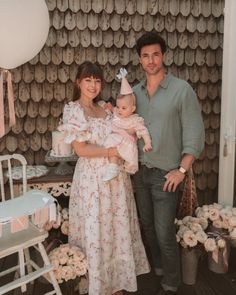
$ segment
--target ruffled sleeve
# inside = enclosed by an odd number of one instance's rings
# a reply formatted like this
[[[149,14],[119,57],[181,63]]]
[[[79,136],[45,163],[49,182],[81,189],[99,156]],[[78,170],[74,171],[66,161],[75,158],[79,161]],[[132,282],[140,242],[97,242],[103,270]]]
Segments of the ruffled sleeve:
[[[89,129],[89,125],[88,122],[85,117],[84,114],[83,110],[78,102],[69,102],[71,103],[65,105],[63,113],[63,117],[62,124],[57,128],[61,131],[65,131],[65,143],[70,143],[75,140],[79,142],[81,142],[88,141],[91,137],[91,133]]]
[[[133,119],[133,128],[135,128],[137,137],[140,139],[144,135],[149,134],[148,130],[144,124],[144,119],[142,117],[138,116],[134,116]]]

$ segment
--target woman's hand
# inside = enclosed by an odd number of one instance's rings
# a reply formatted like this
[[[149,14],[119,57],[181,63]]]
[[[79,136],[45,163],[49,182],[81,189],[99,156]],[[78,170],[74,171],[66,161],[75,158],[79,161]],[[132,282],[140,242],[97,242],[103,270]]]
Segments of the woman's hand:
[[[113,108],[114,108],[112,104],[109,102],[108,101],[105,105],[105,109],[107,109],[112,112],[113,112]]]
[[[112,147],[107,149],[108,151],[108,157],[116,157],[120,158],[120,153],[119,155],[118,151],[116,147]]]

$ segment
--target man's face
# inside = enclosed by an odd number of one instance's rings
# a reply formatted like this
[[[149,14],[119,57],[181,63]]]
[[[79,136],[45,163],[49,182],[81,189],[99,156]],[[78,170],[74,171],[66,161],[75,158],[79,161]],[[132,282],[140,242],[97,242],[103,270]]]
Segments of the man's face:
[[[164,54],[162,53],[161,48],[159,44],[152,44],[154,45],[149,45],[145,46],[141,49],[140,56],[140,63],[142,66],[147,75],[155,75],[157,74],[164,69],[163,63],[164,59]]]

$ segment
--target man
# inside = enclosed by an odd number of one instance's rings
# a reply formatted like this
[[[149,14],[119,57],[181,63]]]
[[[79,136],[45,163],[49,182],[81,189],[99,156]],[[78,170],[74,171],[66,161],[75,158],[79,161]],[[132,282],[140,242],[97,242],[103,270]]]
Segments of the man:
[[[178,247],[176,240],[174,222],[178,197],[178,186],[184,180],[185,174],[190,168],[196,158],[198,158],[204,146],[204,127],[198,100],[191,86],[185,81],[177,78],[170,74],[166,74],[164,66],[164,60],[166,49],[165,41],[155,32],[147,32],[137,40],[136,48],[140,59],[140,63],[146,75],[146,79],[134,87],[134,92],[137,98],[137,111],[144,119],[152,138],[152,151],[144,153],[142,149],[143,141],[139,140],[139,154],[140,168],[133,178],[137,204],[145,237],[149,247],[153,265],[155,269],[156,275],[164,275],[161,282],[162,288],[158,294],[176,294],[177,289],[180,282],[180,267]]]

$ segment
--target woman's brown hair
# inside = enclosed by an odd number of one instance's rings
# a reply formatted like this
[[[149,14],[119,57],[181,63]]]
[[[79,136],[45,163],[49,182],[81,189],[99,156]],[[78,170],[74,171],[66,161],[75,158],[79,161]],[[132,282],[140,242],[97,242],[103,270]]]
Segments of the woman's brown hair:
[[[80,98],[80,90],[77,85],[77,80],[80,80],[85,78],[90,77],[96,78],[101,80],[102,84],[103,84],[104,81],[103,72],[101,68],[97,63],[93,63],[89,61],[86,61],[79,65],[78,70],[76,76],[76,80],[74,86],[72,101],[74,101]],[[97,96],[95,100],[96,101],[101,100],[100,95]]]

